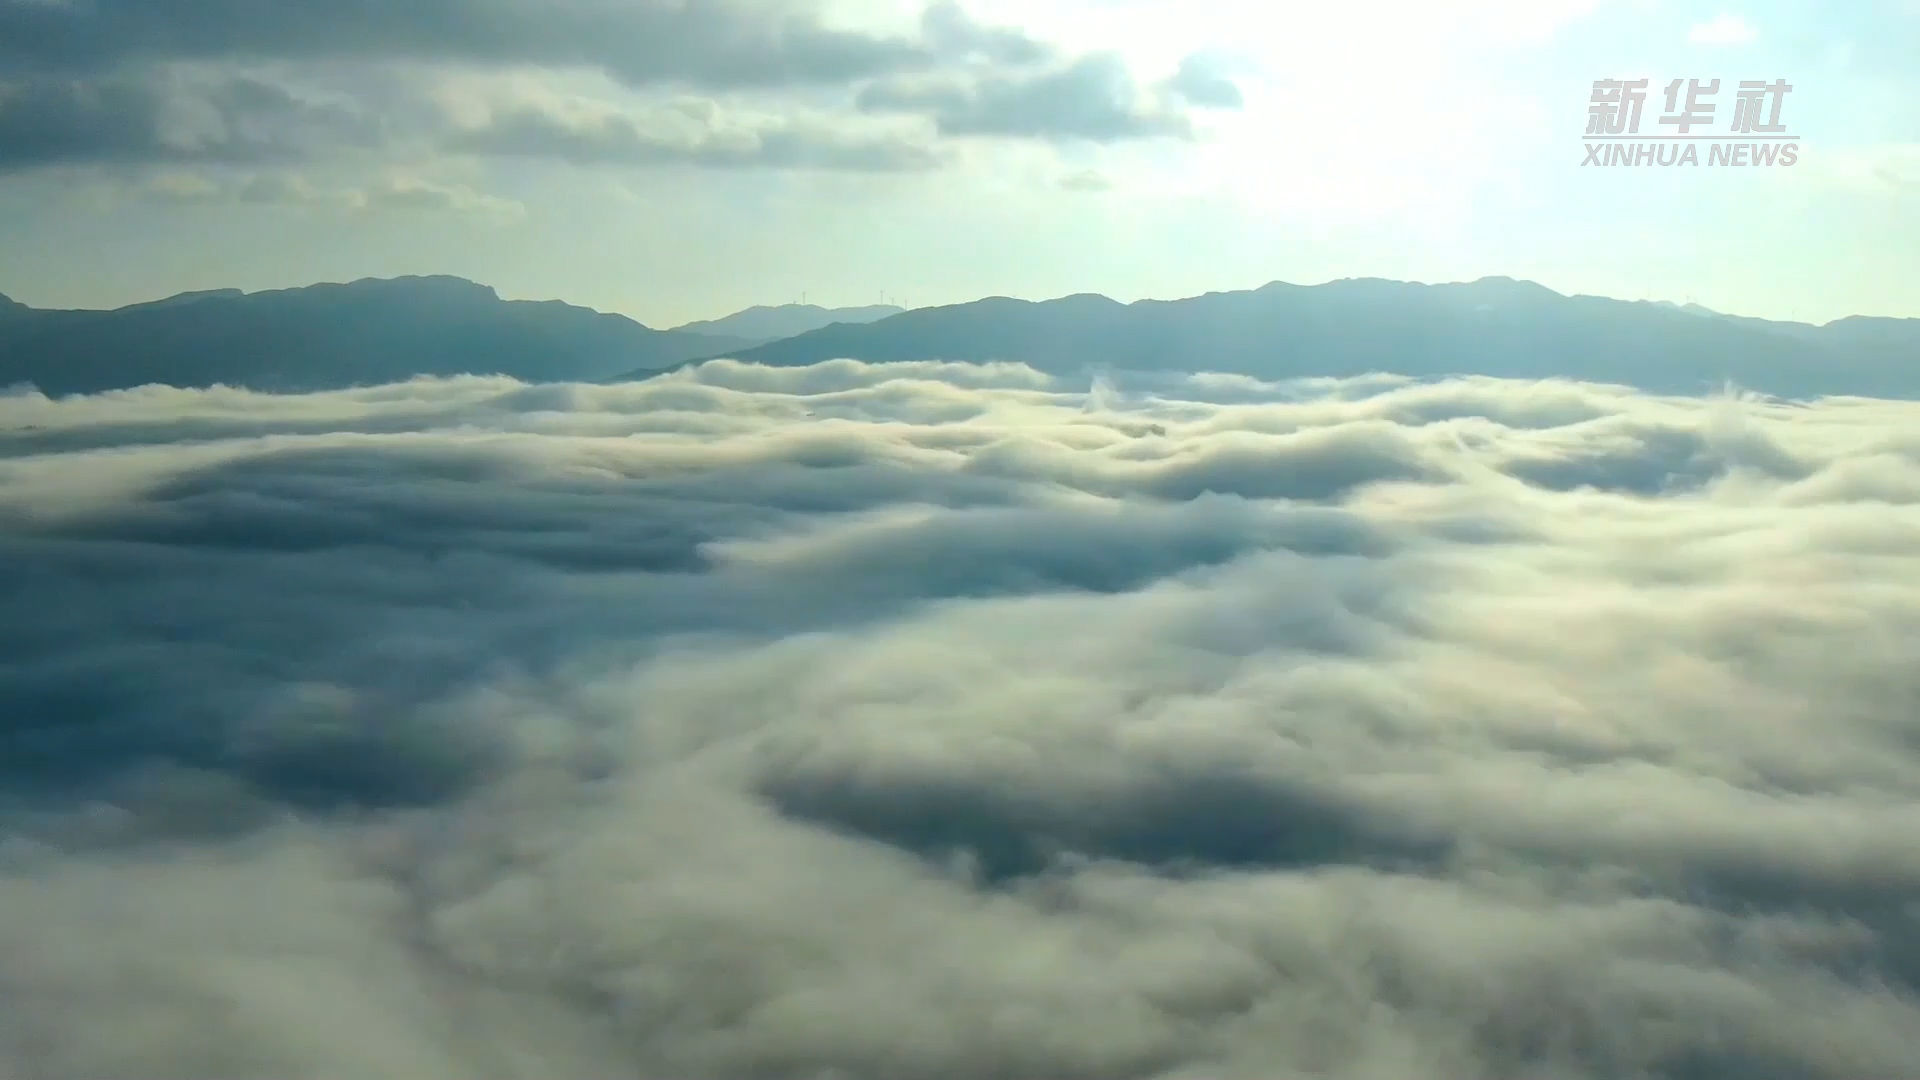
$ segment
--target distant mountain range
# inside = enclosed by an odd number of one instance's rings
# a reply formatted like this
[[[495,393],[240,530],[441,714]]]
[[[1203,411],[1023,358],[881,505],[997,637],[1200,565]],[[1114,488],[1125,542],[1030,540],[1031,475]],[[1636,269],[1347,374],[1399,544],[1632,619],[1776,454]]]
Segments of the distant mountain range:
[[[1419,377],[1471,374],[1526,378],[1559,376],[1632,385],[1656,392],[1696,394],[1728,383],[1785,397],[1840,395],[1920,397],[1920,319],[1849,317],[1822,326],[1721,315],[1700,307],[1563,295],[1536,283],[1487,277],[1474,282],[1431,285],[1375,279],[1346,279],[1308,287],[1276,282],[1254,290],[1212,293],[1182,300],[1123,303],[1088,293],[1038,303],[998,296],[958,305],[913,310],[864,325],[838,324],[724,355],[744,361],[791,367],[842,357],[877,363],[918,360],[1016,361],[1059,374],[1098,370],[1207,370],[1270,379],[1389,372]]]
[[[757,345],[793,336],[838,323],[864,324],[901,313],[905,309],[892,305],[873,305],[861,307],[826,308],[808,304],[789,304],[776,306],[755,306],[718,319],[694,322],[673,328],[674,331],[737,338]]]
[[[107,311],[31,309],[0,297],[0,387],[28,383],[49,394],[85,393],[156,383],[186,387],[220,384],[279,391],[306,391],[399,381],[418,375],[501,374],[528,380],[600,380],[637,367],[655,369],[751,343],[744,339],[650,329],[630,319],[557,302],[503,301],[492,288],[453,277],[409,277],[251,293],[229,290],[197,292]]]
[[[456,373],[501,374],[531,381],[603,381],[643,378],[686,363],[720,356],[773,365],[804,365],[830,359],[1012,361],[1075,377],[1095,370],[1206,370],[1271,379],[1391,372],[1416,377],[1474,374],[1527,378],[1560,377],[1629,384],[1660,393],[1699,393],[1729,383],[1785,397],[1849,395],[1920,398],[1920,319],[1850,317],[1819,326],[1724,315],[1696,306],[1563,295],[1537,284],[1504,278],[1434,285],[1360,278],[1304,287],[1277,282],[1257,289],[1126,304],[1088,293],[1039,303],[1002,297],[928,309],[764,307],[665,331],[561,302],[502,301],[491,288],[448,276],[333,283],[271,292],[206,291],[108,311],[38,310],[0,297],[0,386],[29,383],[52,395],[158,384],[194,387],[222,384],[283,391],[326,389]],[[764,335],[795,327],[806,329],[769,341]]]

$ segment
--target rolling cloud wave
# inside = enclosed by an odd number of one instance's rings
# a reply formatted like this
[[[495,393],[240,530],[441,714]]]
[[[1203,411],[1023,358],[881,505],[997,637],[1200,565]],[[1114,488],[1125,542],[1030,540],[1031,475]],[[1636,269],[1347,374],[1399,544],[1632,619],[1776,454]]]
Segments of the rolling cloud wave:
[[[593,387],[465,377],[301,396],[157,389],[0,402],[0,1071],[13,1076],[1098,1078],[1893,1077],[1920,1057],[1920,676],[1920,403],[1661,398],[1575,382],[1253,381],[1163,374],[1068,384],[1019,366],[833,363],[787,370],[718,361],[642,383]]]

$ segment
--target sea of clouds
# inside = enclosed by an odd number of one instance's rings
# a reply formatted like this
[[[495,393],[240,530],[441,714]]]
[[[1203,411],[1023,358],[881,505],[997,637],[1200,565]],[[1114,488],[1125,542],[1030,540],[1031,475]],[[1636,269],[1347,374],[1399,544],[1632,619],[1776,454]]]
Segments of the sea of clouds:
[[[1920,402],[1660,398],[1575,382],[1343,380],[1271,384],[1205,375],[1064,382],[1018,366],[826,364],[794,370],[715,362],[642,383],[590,387],[468,377],[299,396],[152,388],[67,399],[0,397],[0,1076],[8,1080],[606,1080],[1572,1080],[1893,1080],[1920,1064]]]

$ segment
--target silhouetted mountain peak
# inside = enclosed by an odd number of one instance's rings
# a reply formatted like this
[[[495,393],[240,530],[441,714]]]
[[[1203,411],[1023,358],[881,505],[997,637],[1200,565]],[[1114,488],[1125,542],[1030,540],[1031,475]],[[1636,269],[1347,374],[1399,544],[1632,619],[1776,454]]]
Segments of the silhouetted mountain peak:
[[[1059,298],[1055,303],[1078,310],[1086,310],[1102,308],[1118,308],[1126,306],[1115,300],[1102,294],[1094,293],[1078,293]]]
[[[1911,329],[1920,328],[1920,318],[1858,315],[1852,315],[1833,320],[1824,325],[1831,327],[1890,329]]]
[[[837,323],[865,324],[901,313],[905,309],[892,305],[873,305],[857,307],[828,308],[810,304],[787,304],[783,305],[756,305],[717,319],[692,322],[672,328],[677,332],[694,333],[732,338],[755,344],[794,336]]]
[[[813,304],[790,303],[778,305],[754,305],[734,313],[724,318],[747,317],[764,317],[770,315],[820,316],[827,316],[836,310]]]
[[[910,320],[924,319],[950,313],[963,312],[971,314],[989,316],[1019,311],[1037,306],[1035,301],[1003,295],[994,295],[967,302],[919,309],[905,313],[904,317]]]
[[[1471,282],[1457,283],[1461,287],[1481,293],[1495,294],[1505,298],[1550,300],[1565,299],[1564,295],[1537,282],[1500,275],[1482,277]]]
[[[1693,302],[1679,303],[1668,300],[1647,301],[1654,306],[1699,317],[1730,318],[1721,313]]]
[[[1375,277],[1348,277],[1331,280],[1320,285],[1318,289],[1330,292],[1362,292],[1367,291],[1384,293],[1404,291],[1416,287],[1418,283]]]
[[[920,309],[871,324],[835,326],[728,355],[747,362],[794,366],[844,357],[873,363],[928,360],[1020,362],[1055,373],[1081,375],[1086,369],[1216,371],[1265,379],[1393,373],[1421,378],[1474,374],[1516,378],[1560,377],[1630,384],[1657,392],[1702,393],[1731,381],[1747,388],[1792,397],[1844,394],[1920,397],[1920,388],[1906,360],[1920,344],[1920,320],[1845,320],[1824,328],[1726,316],[1703,318],[1669,304],[1563,294],[1528,280],[1491,277],[1436,285],[1376,278],[1348,278],[1307,287],[1274,282],[1255,290],[1123,305],[1090,293],[1036,303],[1000,295],[949,307]]]
[[[475,302],[497,302],[501,299],[493,287],[450,275],[412,275],[389,278],[361,278],[337,287],[356,295],[383,295],[415,299],[430,299]]]
[[[185,292],[161,299],[125,306],[121,311],[174,307],[211,300],[227,300],[243,298],[246,294],[242,290],[234,288]]]
[[[735,345],[730,339],[651,330],[625,317],[556,302],[503,301],[493,288],[453,276],[380,278],[249,293],[226,289],[185,295],[108,311],[50,311],[6,319],[0,338],[0,384],[30,383],[51,394],[90,392],[149,384],[195,387],[221,384],[259,389],[300,391],[392,382],[424,375],[503,375],[534,381],[599,380],[623,371],[664,368]]]

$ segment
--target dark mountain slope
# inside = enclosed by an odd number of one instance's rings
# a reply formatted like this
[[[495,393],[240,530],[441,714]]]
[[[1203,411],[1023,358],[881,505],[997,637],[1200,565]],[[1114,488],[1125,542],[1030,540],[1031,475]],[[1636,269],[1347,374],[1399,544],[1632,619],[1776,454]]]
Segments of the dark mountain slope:
[[[1669,305],[1560,294],[1534,283],[1491,277],[1470,283],[1433,285],[1355,278],[1308,287],[1276,282],[1259,289],[1126,304],[1087,294],[1037,303],[998,297],[965,304],[911,311],[866,325],[837,325],[728,355],[749,362],[797,366],[841,357],[876,362],[928,359],[1024,362],[1042,370],[1074,374],[1097,368],[1210,370],[1270,379],[1391,372],[1419,377],[1470,374],[1531,378],[1557,376],[1634,385],[1657,392],[1698,393],[1727,383],[1789,397],[1843,394],[1920,397],[1920,320],[1846,319],[1822,327],[1700,314]]]
[[[491,288],[452,277],[377,279],[248,294],[227,290],[190,294],[109,311],[19,309],[0,319],[0,384],[30,383],[49,394],[90,392],[155,383],[191,387],[222,384],[269,390],[304,391],[397,381],[419,375],[502,374],[533,380],[593,380],[626,370],[660,368],[736,346],[730,339],[652,330],[632,320],[556,302],[502,301]]]

